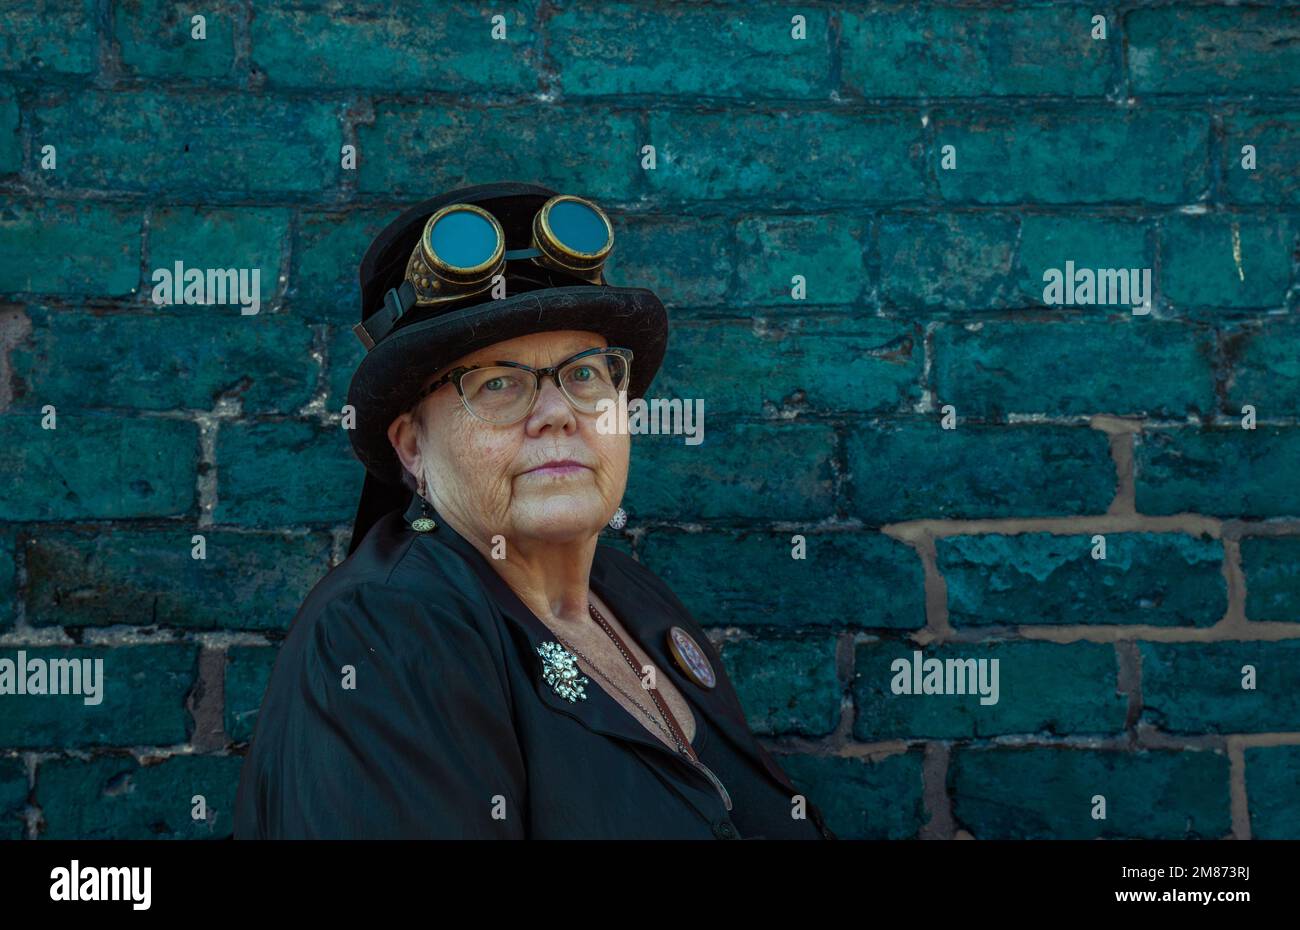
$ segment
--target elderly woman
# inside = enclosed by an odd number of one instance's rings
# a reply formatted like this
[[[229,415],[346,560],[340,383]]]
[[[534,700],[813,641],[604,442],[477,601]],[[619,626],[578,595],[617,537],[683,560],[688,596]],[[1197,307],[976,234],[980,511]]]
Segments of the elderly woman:
[[[368,350],[348,392],[357,423],[349,436],[368,472],[348,557],[315,586],[295,619],[274,668],[241,777],[234,828],[237,838],[833,838],[818,808],[800,793],[752,733],[716,650],[686,608],[661,580],[628,555],[597,543],[605,524],[620,525],[631,448],[628,433],[602,428],[606,406],[644,394],[665,353],[668,319],[651,291],[608,286],[601,270],[614,238],[607,216],[590,201],[527,184],[503,183],[453,191],[407,211],[377,237],[362,264],[363,320],[355,330]]]

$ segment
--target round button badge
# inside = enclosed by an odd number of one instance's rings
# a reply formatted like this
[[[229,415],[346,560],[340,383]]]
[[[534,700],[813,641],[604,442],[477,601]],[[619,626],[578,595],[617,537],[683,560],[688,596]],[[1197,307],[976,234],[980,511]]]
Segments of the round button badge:
[[[684,629],[673,625],[668,634],[669,647],[674,660],[692,682],[701,687],[712,690],[716,684],[716,677],[708,659],[694,639]]]

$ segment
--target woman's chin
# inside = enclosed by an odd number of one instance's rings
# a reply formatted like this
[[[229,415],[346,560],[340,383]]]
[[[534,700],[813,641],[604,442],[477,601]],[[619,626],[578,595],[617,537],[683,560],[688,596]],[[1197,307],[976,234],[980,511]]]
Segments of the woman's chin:
[[[605,523],[606,503],[596,495],[586,494],[552,493],[536,500],[515,500],[513,524],[517,532],[529,536],[558,542],[586,538],[600,531]]]

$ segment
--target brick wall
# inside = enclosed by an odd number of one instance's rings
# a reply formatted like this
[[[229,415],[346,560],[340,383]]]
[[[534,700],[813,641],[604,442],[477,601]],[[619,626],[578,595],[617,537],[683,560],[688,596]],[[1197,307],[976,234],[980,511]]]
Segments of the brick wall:
[[[0,695],[0,837],[225,837],[239,769],[277,646],[305,593],[344,553],[362,475],[338,419],[361,348],[349,330],[359,315],[355,268],[371,236],[410,202],[464,184],[521,179],[593,197],[616,216],[612,282],[656,288],[674,319],[670,351],[651,394],[705,399],[706,442],[637,436],[620,545],[662,575],[718,641],[754,726],[844,837],[1300,837],[1300,249],[1300,11],[1290,3],[943,4],[743,3],[258,4],[3,0],[0,105],[0,654],[103,658],[105,699]],[[152,270],[174,264],[259,269],[262,310],[151,303]],[[1068,261],[1082,268],[1151,268],[1152,307],[1044,305],[1043,273]],[[891,664],[918,651],[928,658],[998,659],[1001,699],[893,693]],[[206,14],[206,39],[192,39],[190,12]],[[357,147],[356,170],[340,166],[343,145]]]

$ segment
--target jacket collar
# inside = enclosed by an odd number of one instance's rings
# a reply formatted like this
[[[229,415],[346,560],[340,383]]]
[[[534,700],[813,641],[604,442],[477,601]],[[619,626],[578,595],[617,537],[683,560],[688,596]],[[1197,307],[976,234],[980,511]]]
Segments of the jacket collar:
[[[686,677],[668,652],[668,632],[675,624],[691,631],[688,621],[678,616],[615,563],[610,548],[597,545],[590,573],[590,587],[613,609],[626,630],[654,663],[658,674],[668,674],[698,718],[702,713],[719,732],[741,751],[756,761],[785,789],[794,792],[795,787],[758,744],[743,717],[738,698],[713,647],[698,629],[692,632],[714,666],[717,683],[714,689],[704,689]],[[474,569],[500,609],[529,643],[534,686],[543,703],[574,718],[591,730],[675,757],[676,752],[654,737],[609,694],[605,681],[593,677],[586,687],[587,699],[571,702],[557,695],[542,677],[542,661],[536,650],[544,642],[559,642],[553,632],[524,604],[478,549],[454,530],[432,506],[428,508],[438,528],[422,535],[459,553]],[[404,516],[406,532],[411,532],[410,523],[422,514],[422,500],[414,493]],[[712,802],[717,796],[710,790],[703,792]]]

